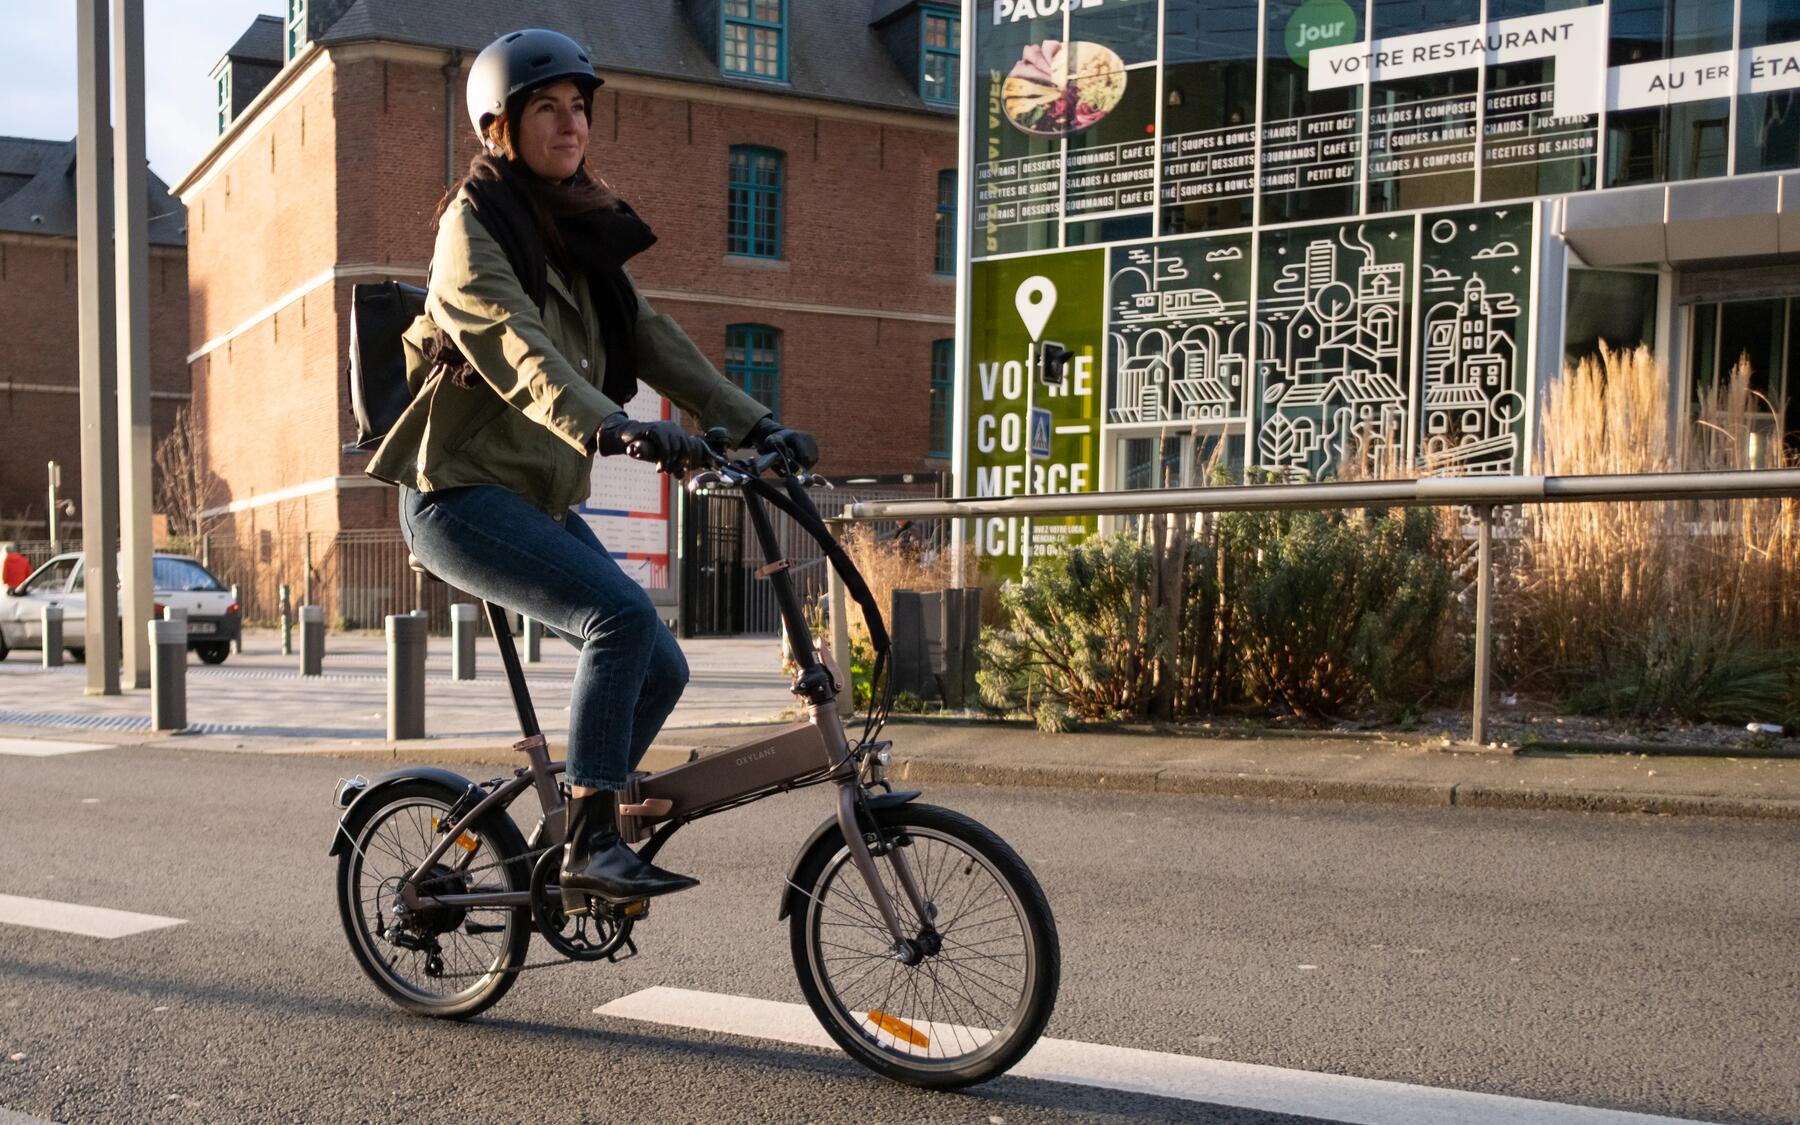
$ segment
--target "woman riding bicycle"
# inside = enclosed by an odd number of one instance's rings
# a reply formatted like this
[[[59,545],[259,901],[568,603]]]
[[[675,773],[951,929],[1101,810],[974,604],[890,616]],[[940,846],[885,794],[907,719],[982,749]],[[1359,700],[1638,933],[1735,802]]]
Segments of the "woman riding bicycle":
[[[643,862],[615,833],[617,794],[675,706],[688,679],[687,662],[644,591],[613,561],[588,525],[569,510],[590,495],[592,457],[629,452],[675,474],[709,461],[708,447],[675,422],[632,420],[622,409],[642,380],[707,427],[722,427],[733,441],[812,466],[818,451],[811,435],[779,426],[767,409],[717,372],[680,328],[645,302],[622,267],[656,240],[651,230],[585,163],[593,90],[602,83],[579,44],[553,31],[525,30],[505,35],[480,52],[467,77],[468,110],[483,149],[442,207],[424,311],[404,336],[414,399],[375,455],[367,472],[401,487],[401,529],[412,551],[432,573],[458,588],[546,623],[581,648],[572,694],[566,776],[571,788],[561,885],[619,902],[696,886],[696,881]]]

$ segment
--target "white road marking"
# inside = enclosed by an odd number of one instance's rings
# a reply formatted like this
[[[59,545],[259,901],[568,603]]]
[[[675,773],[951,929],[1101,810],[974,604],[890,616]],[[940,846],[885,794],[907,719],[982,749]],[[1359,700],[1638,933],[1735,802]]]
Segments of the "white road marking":
[[[1042,1039],[1010,1073],[1014,1076],[1328,1120],[1353,1125],[1676,1125],[1681,1119],[1258,1065],[1064,1040]],[[805,1005],[658,986],[636,992],[594,1009],[597,1014],[673,1026],[831,1049],[837,1049],[811,1010]]]
[[[99,938],[112,939],[184,924],[182,919],[48,900],[0,894],[0,924],[11,924]]]
[[[110,744],[83,743],[32,739],[0,738],[0,754],[33,757],[45,757],[112,748]]]
[[[55,1125],[55,1123],[6,1109],[0,1107],[0,1125]]]

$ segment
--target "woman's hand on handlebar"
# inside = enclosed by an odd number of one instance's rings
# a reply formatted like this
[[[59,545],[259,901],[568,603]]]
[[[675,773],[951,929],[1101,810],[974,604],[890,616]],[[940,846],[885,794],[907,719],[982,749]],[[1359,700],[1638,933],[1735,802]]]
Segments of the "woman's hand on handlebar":
[[[673,420],[644,421],[631,418],[623,412],[617,412],[603,420],[597,435],[596,448],[601,455],[610,456],[625,453],[638,460],[654,463],[664,472],[676,475],[714,463],[714,455],[704,439],[690,434]]]
[[[763,454],[778,454],[788,462],[801,469],[809,469],[819,461],[819,451],[815,438],[808,432],[784,427],[770,415],[761,419],[750,430],[745,441]]]

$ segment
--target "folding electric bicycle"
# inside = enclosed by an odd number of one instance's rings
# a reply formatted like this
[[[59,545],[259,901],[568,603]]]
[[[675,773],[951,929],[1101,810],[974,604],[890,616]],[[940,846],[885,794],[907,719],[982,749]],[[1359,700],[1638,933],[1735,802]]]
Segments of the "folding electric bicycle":
[[[1060,954],[1052,913],[1032,872],[1006,843],[972,818],[916,801],[917,791],[896,791],[884,774],[891,744],[877,740],[887,716],[885,625],[864,581],[823,523],[804,486],[824,481],[772,455],[728,461],[718,432],[713,433],[716,463],[689,485],[738,488],[763,555],[798,670],[792,683],[810,718],[747,743],[660,772],[635,774],[620,797],[618,832],[651,860],[677,830],[693,821],[790,790],[829,783],[836,788],[836,810],[803,843],[787,874],[777,917],[789,922],[792,956],[801,991],[830,1036],[858,1061],[893,1080],[934,1089],[966,1086],[1006,1072],[1034,1045],[1049,1019],[1059,986]],[[480,784],[441,768],[415,767],[340,783],[335,800],[344,809],[333,841],[340,915],[355,959],[382,992],[409,1013],[468,1019],[502,999],[520,971],[575,961],[618,960],[637,953],[633,931],[649,917],[650,900],[608,901],[559,888],[565,806],[564,763],[549,760],[503,607],[484,605],[517,709],[527,766]],[[840,717],[835,667],[815,646],[768,513],[769,506],[786,514],[818,542],[865,614],[877,656],[871,700],[858,740],[850,741]],[[529,789],[543,812],[527,840],[507,809]],[[566,960],[525,964],[532,932]]]

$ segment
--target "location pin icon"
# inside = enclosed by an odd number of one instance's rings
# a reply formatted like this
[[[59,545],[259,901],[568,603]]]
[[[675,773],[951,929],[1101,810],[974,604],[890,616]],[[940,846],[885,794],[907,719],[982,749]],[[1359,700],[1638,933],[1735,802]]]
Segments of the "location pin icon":
[[[1015,301],[1017,310],[1034,343],[1039,340],[1057,301],[1057,291],[1053,281],[1041,275],[1028,278],[1019,286]]]

